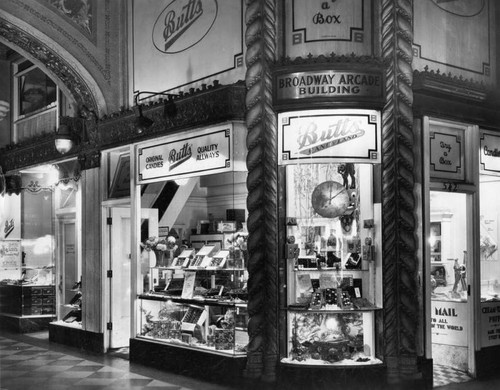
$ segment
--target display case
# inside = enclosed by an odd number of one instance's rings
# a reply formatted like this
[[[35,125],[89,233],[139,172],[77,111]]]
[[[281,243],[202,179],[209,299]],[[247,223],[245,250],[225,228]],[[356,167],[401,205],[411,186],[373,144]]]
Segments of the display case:
[[[286,203],[284,246],[286,277],[286,294],[285,300],[286,322],[283,326],[286,337],[286,353],[282,354],[282,363],[293,365],[360,365],[381,364],[376,351],[375,332],[376,317],[381,307],[380,270],[380,205],[375,204],[373,198],[373,169],[371,164],[336,163],[291,164],[284,168]]]
[[[174,345],[200,349],[227,355],[245,355],[248,342],[246,323],[246,283],[247,277],[245,268],[226,267],[225,257],[229,257],[229,250],[214,252],[212,246],[206,245],[196,251],[190,249],[184,250],[173,262],[186,266],[151,267],[151,275],[158,275],[153,278],[154,289],[139,296],[141,314],[139,327],[140,331],[139,337],[152,339]],[[184,257],[192,251],[196,253],[192,256]],[[197,259],[201,260],[197,266]]]

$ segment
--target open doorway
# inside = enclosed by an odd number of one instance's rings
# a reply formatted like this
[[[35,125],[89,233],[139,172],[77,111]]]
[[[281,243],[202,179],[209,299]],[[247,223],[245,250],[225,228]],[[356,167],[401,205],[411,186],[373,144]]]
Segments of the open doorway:
[[[115,351],[129,347],[131,323],[131,290],[132,286],[131,281],[131,229],[130,208],[126,207],[111,207],[109,213],[111,217],[107,220],[109,228],[109,267],[108,271],[109,289],[109,314],[107,324],[107,328],[109,332],[109,350]],[[142,209],[141,213],[142,221],[147,228],[150,235],[157,235],[158,227],[158,211],[155,209]]]
[[[473,240],[471,194],[452,192],[430,191],[430,227],[428,236],[429,254],[428,265],[430,284],[430,307],[431,313],[428,325],[430,329],[432,356],[434,367],[434,386],[446,384],[446,378],[453,377],[453,382],[460,382],[469,380],[474,374],[473,359],[473,312],[470,291],[471,279],[469,273],[473,266],[472,245]]]

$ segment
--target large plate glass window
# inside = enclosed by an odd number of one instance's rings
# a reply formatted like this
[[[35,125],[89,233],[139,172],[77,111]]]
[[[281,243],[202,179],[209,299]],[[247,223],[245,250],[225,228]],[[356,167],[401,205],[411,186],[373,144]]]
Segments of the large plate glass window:
[[[247,327],[247,247],[246,172],[243,158],[244,128],[240,125],[231,124],[189,133],[138,147],[137,153],[141,203],[140,242],[139,290],[138,337],[162,342],[184,348],[195,348],[208,352],[231,356],[245,356],[248,342]]]
[[[363,365],[380,363],[375,346],[375,320],[377,311],[381,308],[380,204],[374,201],[373,163],[378,163],[380,155],[378,112],[365,110],[323,110],[286,113],[279,116],[279,149],[284,181],[282,185],[285,194],[284,259],[286,293],[283,302],[286,313],[286,323],[281,326],[286,337],[285,348],[281,361],[287,364],[318,365]]]

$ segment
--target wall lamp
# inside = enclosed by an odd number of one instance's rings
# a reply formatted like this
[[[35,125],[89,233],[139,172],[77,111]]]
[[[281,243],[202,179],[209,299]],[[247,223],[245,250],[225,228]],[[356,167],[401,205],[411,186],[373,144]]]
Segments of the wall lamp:
[[[138,110],[138,117],[136,117],[134,124],[137,133],[139,134],[151,127],[154,122],[153,120],[143,115],[142,106],[139,101],[139,96],[143,94],[149,94],[149,97],[160,96],[168,96],[168,101],[173,104],[171,99],[180,95],[162,92],[137,91],[134,91],[135,97],[134,96],[135,105]],[[165,106],[165,112],[167,112],[167,106]]]
[[[61,124],[57,130],[55,136],[55,146],[57,151],[61,154],[65,154],[69,152],[73,147],[77,141],[75,135],[70,131],[70,127],[66,124]]]

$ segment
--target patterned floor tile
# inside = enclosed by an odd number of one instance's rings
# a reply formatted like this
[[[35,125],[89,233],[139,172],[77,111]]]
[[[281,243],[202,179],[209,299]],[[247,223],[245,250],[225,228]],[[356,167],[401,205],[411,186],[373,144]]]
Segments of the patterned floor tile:
[[[456,368],[440,365],[434,365],[433,387],[437,387],[442,386],[449,384],[456,383],[461,383],[466,382],[471,380],[471,377],[465,372],[455,369]]]

